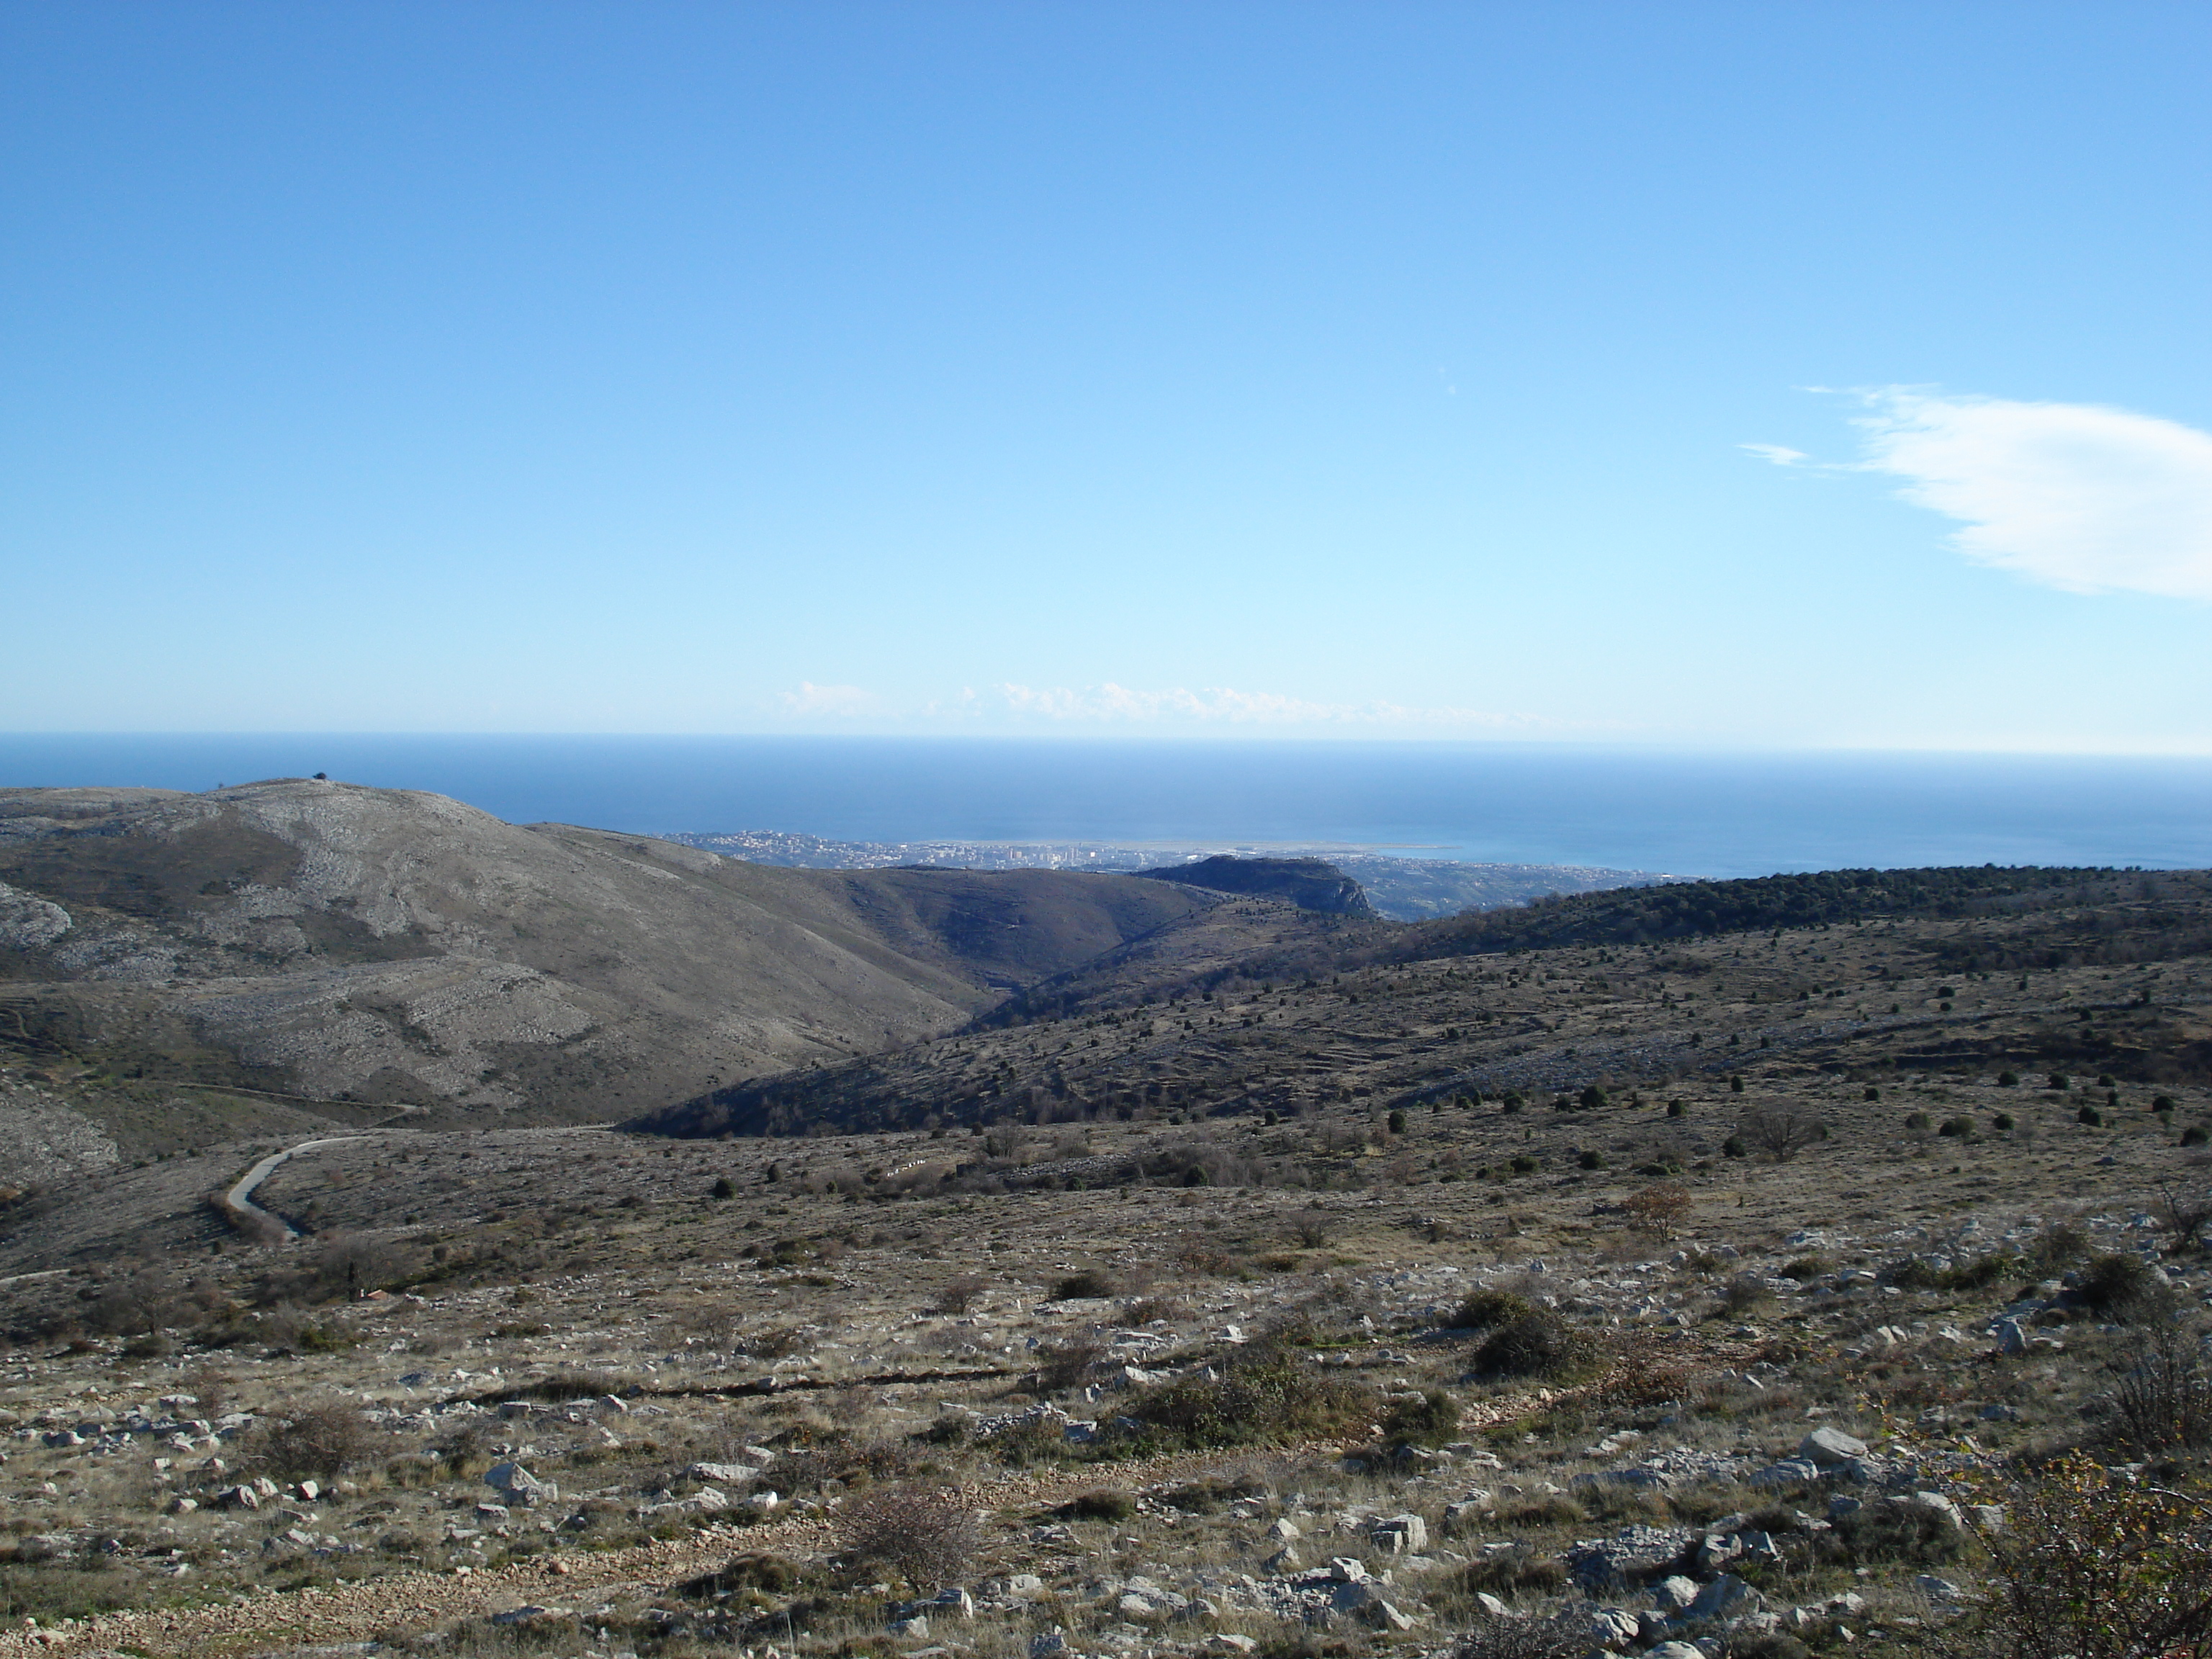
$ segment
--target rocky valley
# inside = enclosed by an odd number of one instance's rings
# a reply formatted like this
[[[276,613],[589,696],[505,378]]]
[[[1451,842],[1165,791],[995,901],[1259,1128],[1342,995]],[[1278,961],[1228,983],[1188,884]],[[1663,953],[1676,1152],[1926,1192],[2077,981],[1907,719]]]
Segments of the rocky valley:
[[[1366,916],[1313,871],[1236,872],[1239,888],[1059,871],[778,871],[595,830],[503,825],[450,803],[305,781],[185,798],[114,790],[0,797],[0,1110],[14,1163],[0,1217],[0,1580],[9,1653],[902,1656],[1802,1659],[1813,1653],[2196,1652],[2212,1623],[2212,1385],[2202,1347],[2212,1287],[2212,884],[2199,872],[2000,870],[1856,872],[1626,890],[1413,925]]]

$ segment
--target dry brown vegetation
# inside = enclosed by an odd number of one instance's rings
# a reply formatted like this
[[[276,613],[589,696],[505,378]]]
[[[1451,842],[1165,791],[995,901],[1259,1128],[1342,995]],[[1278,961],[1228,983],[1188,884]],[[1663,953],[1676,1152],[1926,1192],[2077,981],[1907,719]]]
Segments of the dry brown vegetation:
[[[1294,981],[1239,978],[969,1031],[873,1065],[869,1089],[911,1088],[910,1127],[680,1140],[575,1128],[383,1129],[293,1158],[254,1196],[308,1232],[285,1243],[241,1237],[205,1204],[270,1145],[250,1140],[160,1159],[9,1215],[1,1254],[4,1650],[61,1650],[240,1653],[371,1640],[480,1655],[969,1652],[1274,1655],[1636,1653],[1678,1638],[1759,1659],[1939,1647],[1988,1655],[2095,1650],[2065,1618],[2067,1574],[2106,1570],[2139,1642],[2198,1651],[2204,1621],[2137,1592],[2201,1577],[2212,1391],[2203,1366],[2206,1089],[2197,1067],[2212,981],[2191,951],[2090,957],[2075,908],[1352,965]],[[857,1101],[861,1069],[785,1086]],[[1756,1131],[1765,1116],[1818,1128],[1778,1153]],[[2110,936],[2150,936],[2134,908]]]

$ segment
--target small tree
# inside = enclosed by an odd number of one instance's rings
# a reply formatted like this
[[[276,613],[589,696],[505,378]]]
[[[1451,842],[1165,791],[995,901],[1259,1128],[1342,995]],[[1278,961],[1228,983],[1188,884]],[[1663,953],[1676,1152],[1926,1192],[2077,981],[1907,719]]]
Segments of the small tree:
[[[1826,1127],[1814,1114],[1798,1106],[1777,1105],[1760,1108],[1747,1113],[1737,1124],[1737,1133],[1751,1146],[1770,1155],[1778,1163],[1790,1160],[1802,1150],[1826,1137]]]
[[[1665,1241],[1672,1238],[1695,1207],[1690,1192],[1678,1182],[1659,1182],[1642,1188],[1629,1196],[1622,1206],[1632,1227]]]
[[[988,1281],[980,1275],[969,1273],[958,1275],[945,1283],[940,1288],[933,1304],[934,1311],[944,1315],[957,1316],[967,1314],[976,1300],[988,1287]]]

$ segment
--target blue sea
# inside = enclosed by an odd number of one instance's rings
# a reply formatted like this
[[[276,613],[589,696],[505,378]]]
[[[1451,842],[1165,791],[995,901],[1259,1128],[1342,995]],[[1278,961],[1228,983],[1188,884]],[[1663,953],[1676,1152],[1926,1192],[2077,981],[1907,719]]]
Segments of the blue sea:
[[[1819,868],[1987,863],[2212,867],[2212,761],[1863,753],[1726,754],[1472,744],[1194,743],[781,737],[0,734],[0,786],[138,785],[190,790],[320,771],[343,781],[445,793],[514,822],[558,821],[638,832],[773,830],[846,840],[1329,844],[1459,860],[1584,865],[1723,878]]]

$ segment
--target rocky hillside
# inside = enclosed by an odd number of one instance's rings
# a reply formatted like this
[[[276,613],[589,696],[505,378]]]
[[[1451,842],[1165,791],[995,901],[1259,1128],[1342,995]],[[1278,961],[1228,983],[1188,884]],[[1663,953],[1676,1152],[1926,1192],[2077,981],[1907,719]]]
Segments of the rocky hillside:
[[[570,1121],[617,1117],[749,1075],[883,1049],[959,1025],[1012,989],[1045,979],[1218,902],[1210,893],[1131,877],[1049,872],[769,869],[661,841],[559,825],[514,826],[442,796],[287,779],[202,793],[92,789],[0,791],[0,1041],[59,1083],[109,1102],[109,1130],[131,1131],[126,1096],[150,1119],[165,1115],[145,1091],[170,1084],[224,1085],[357,1122],[401,1113],[424,1121]]]

